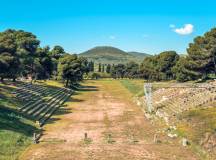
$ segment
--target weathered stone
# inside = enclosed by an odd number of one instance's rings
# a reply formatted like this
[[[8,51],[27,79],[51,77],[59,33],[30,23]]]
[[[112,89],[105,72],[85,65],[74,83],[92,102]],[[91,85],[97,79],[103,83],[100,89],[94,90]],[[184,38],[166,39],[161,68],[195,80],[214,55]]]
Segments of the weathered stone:
[[[185,138],[183,138],[182,141],[182,145],[185,147],[189,145],[190,144],[188,140]]]

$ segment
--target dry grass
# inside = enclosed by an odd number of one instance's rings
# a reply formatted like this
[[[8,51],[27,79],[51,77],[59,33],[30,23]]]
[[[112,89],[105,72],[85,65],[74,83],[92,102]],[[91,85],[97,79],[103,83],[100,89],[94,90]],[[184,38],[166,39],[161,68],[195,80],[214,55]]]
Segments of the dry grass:
[[[101,80],[97,81],[86,81],[83,85],[89,90],[85,91],[80,91],[75,95],[73,95],[71,100],[65,107],[68,111],[67,113],[54,116],[53,118],[58,119],[55,123],[51,123],[45,126],[45,134],[42,138],[43,141],[51,138],[64,140],[58,143],[44,142],[37,145],[32,145],[23,155],[20,159],[24,160],[27,159],[44,160],[49,159],[56,160],[60,159],[95,160],[118,160],[122,159],[126,160],[137,159],[135,160],[148,159],[185,159],[192,160],[197,158],[190,150],[183,148],[178,143],[166,144],[168,143],[154,144],[153,141],[153,136],[157,129],[145,119],[141,109],[132,102],[133,93],[129,92],[128,89],[121,85],[121,82],[117,80]],[[92,141],[84,141],[84,133],[88,133],[88,138]]]

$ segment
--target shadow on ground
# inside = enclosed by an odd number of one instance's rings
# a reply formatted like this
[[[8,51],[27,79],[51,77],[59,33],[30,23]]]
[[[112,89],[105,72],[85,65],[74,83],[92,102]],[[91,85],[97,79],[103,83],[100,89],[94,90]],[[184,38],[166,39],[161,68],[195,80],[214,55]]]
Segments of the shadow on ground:
[[[15,110],[14,109],[10,109],[1,105],[0,106],[0,130],[8,130],[16,132],[21,133],[27,136],[31,136],[33,133],[33,132],[37,131],[37,128],[31,125],[24,122],[23,121],[23,115],[19,113]]]
[[[37,128],[31,125],[24,122],[23,123],[23,118],[33,121],[35,121],[35,119],[29,115],[27,115],[18,111],[18,108],[9,107],[8,104],[0,103],[0,130],[9,130],[22,133],[26,135],[31,135],[34,133],[33,132],[37,131]],[[3,93],[12,94],[10,93],[14,91],[14,88],[8,85],[13,85],[15,86],[25,82],[19,82],[13,83],[9,82],[11,83],[5,84],[0,86],[0,100],[1,100],[9,102],[9,101],[14,103],[16,107],[19,102],[19,106],[25,105],[22,102],[18,100],[14,97],[9,97],[4,95]],[[82,102],[85,100],[81,99],[73,98],[74,95],[82,94],[84,92],[93,92],[98,91],[98,88],[94,86],[84,85],[77,85],[75,91],[72,95],[66,102]],[[72,113],[72,109],[67,108],[67,105],[63,104],[60,108],[56,108],[56,110],[51,118],[45,123],[48,124],[54,123],[60,119],[58,118],[53,117],[53,116],[58,115],[63,115],[67,114]],[[60,87],[50,86],[47,87],[55,89],[60,89]],[[37,85],[39,84],[35,84],[33,85]]]

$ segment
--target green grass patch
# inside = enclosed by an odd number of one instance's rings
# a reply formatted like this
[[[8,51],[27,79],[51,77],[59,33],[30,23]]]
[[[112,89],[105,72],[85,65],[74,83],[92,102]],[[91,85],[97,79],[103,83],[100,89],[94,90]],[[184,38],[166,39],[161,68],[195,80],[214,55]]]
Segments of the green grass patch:
[[[184,136],[187,135],[188,135],[189,138],[196,143],[199,143],[200,139],[204,136],[204,134],[208,132],[213,133],[215,133],[216,131],[216,108],[209,108],[205,109],[196,109],[186,112],[182,115],[182,118],[187,120],[187,122],[181,123],[179,125],[179,133]]]
[[[33,132],[38,131],[38,130],[35,126],[34,122],[26,117],[17,110],[22,106],[21,102],[17,101],[11,93],[13,90],[14,92],[14,86],[7,85],[3,84],[0,84],[0,159],[3,160],[16,160],[25,148],[31,144],[31,143]]]
[[[40,80],[40,82],[38,79],[37,83],[41,85],[47,86],[52,88],[53,87],[61,87],[59,88],[64,87],[64,84],[62,82],[53,80],[48,80],[44,81]]]
[[[124,80],[120,80],[121,84],[127,89],[135,96],[138,96],[139,97],[144,95],[144,91],[143,87],[144,83],[144,80],[132,80],[126,79]]]
[[[0,159],[3,160],[13,160],[18,159],[18,157],[25,148],[31,144],[31,138],[28,136],[26,136],[21,133],[15,131],[5,130],[0,130]]]
[[[184,121],[180,121],[177,127],[177,131],[178,135],[182,137],[186,137],[192,142],[191,145],[192,150],[203,159],[209,159],[209,154],[200,146],[200,142],[202,138],[204,138],[206,133],[210,133],[214,134],[216,131],[216,108],[208,108],[204,109],[196,109],[185,112],[181,115],[181,118],[185,120]]]

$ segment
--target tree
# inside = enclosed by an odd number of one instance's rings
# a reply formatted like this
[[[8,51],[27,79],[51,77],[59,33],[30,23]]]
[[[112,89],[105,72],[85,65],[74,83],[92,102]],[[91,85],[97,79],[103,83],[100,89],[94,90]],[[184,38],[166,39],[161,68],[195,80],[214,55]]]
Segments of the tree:
[[[118,65],[114,65],[111,70],[111,76],[116,79],[117,78],[124,78],[125,74],[125,70],[126,68],[124,64],[116,64]]]
[[[80,62],[81,66],[82,75],[80,77],[82,78],[79,80],[82,80],[84,72],[85,74],[86,72],[87,76],[90,71],[90,68],[88,64],[90,63],[88,62],[87,58],[83,57],[79,57],[78,60]]]
[[[146,57],[140,67],[140,72],[142,77],[149,80],[158,80],[156,81],[165,80],[169,80],[174,78],[174,76],[172,72],[172,69],[176,64],[179,59],[179,55],[174,51],[167,51],[163,52],[158,55],[153,56],[149,57]]]
[[[91,67],[91,71],[94,72],[94,62],[90,63],[92,64]]]
[[[106,72],[109,73],[111,72],[111,65],[109,63],[106,68]]]
[[[160,77],[159,74],[160,74],[156,69],[157,62],[156,60],[156,56],[152,56],[150,57],[146,57],[142,63],[141,62],[140,71],[140,76],[145,79],[150,80],[160,80],[159,77]]]
[[[98,68],[98,72],[101,72],[101,63],[99,63]]]
[[[105,66],[106,65],[102,64],[102,70],[101,70],[104,74],[105,70]]]
[[[205,79],[207,78],[208,74],[212,73],[216,74],[216,28],[213,28],[212,30],[204,34],[204,36],[199,36],[194,39],[193,43],[189,43],[189,48],[187,49],[188,55],[184,56],[186,57],[181,57],[174,68],[173,67],[173,71],[175,74],[176,78],[178,81],[182,81],[195,80],[200,78]]]
[[[94,72],[94,63],[95,62],[91,61],[88,63],[88,67],[90,72]]]
[[[18,57],[17,52],[18,45],[16,37],[16,31],[14,30],[7,30],[5,31],[0,33],[0,72],[1,80],[3,81],[4,78],[12,78],[15,82],[15,80],[19,73],[20,69],[20,62]]]
[[[130,62],[126,64],[126,69],[125,76],[131,79],[131,78],[135,78],[139,76],[139,65],[137,63],[133,62]]]
[[[213,73],[216,74],[216,28],[213,28],[212,30],[204,34],[204,36],[199,36],[194,39],[194,42],[189,44],[189,48],[187,49],[188,55],[188,59],[192,66],[191,70],[195,72],[196,72],[197,78],[203,78],[205,79],[209,73]]]
[[[83,75],[86,71],[85,65],[83,64],[86,64],[86,59],[80,58],[79,59],[77,55],[64,54],[66,55],[62,56],[59,60],[58,69],[58,75],[59,79],[66,81],[65,86],[67,87],[75,84],[82,80],[83,76]]]
[[[17,44],[16,52],[19,56],[19,58],[21,62],[21,72],[25,74],[29,75],[33,78],[32,79],[36,77],[36,68],[38,64],[38,60],[36,58],[37,55],[36,54],[37,49],[40,43],[36,36],[29,32],[25,32],[25,31],[20,30],[18,31],[14,31],[14,33],[16,37],[16,46]]]
[[[58,45],[54,46],[53,48],[49,53],[50,57],[52,58],[53,68],[53,74],[56,79],[57,77],[57,68],[59,59],[65,55],[66,53],[64,50],[64,48]]]
[[[57,60],[62,57],[65,53],[64,48],[58,45],[54,46],[50,53],[51,57],[56,59]]]
[[[38,48],[37,51],[37,60],[38,64],[36,68],[37,68],[36,70],[37,78],[42,79],[49,79],[51,77],[54,67],[54,66],[51,56],[50,57],[49,52],[50,48],[47,46],[43,48]]]
[[[19,66],[19,61],[16,57],[11,55],[10,53],[5,52],[0,54],[0,73],[1,81],[3,81],[5,77],[10,78],[11,78],[15,81],[16,78],[19,71],[17,67]]]
[[[172,68],[174,67],[176,63],[179,59],[179,55],[174,51],[167,51],[160,53],[156,58],[157,62],[157,66],[156,70],[160,72],[162,77],[160,79],[164,80],[168,80],[173,79],[173,77]]]
[[[181,82],[190,81],[188,80],[193,80],[197,79],[198,76],[196,72],[195,72],[190,68],[192,68],[191,64],[188,60],[188,57],[187,56],[185,57],[182,56],[176,64],[172,69],[172,71],[176,80]]]

